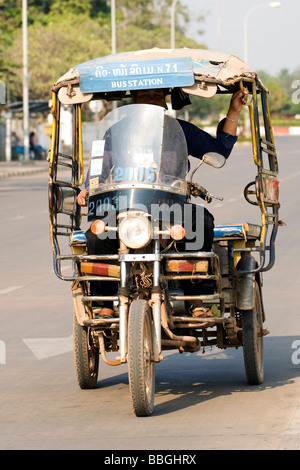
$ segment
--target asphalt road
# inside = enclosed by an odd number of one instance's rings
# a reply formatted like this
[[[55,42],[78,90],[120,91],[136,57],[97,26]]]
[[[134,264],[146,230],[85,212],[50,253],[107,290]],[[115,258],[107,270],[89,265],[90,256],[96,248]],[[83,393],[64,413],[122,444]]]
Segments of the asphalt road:
[[[299,149],[300,139],[296,137],[278,137],[277,142],[280,170],[281,218],[288,224],[279,230],[277,241],[277,258],[275,267],[264,275],[264,300],[267,317],[265,326],[271,332],[265,339],[265,380],[262,385],[251,387],[246,383],[241,349],[219,350],[215,348],[193,354],[172,352],[167,352],[163,361],[156,366],[155,413],[149,418],[135,418],[131,408],[126,365],[112,368],[101,361],[98,388],[84,391],[79,389],[75,376],[72,348],[72,301],[69,283],[57,279],[53,273],[49,234],[47,199],[47,173],[0,180],[1,248],[0,299],[1,318],[0,335],[0,449],[102,449],[110,455],[109,450],[228,450],[269,450],[300,449],[300,398],[299,227],[299,186],[300,176]],[[212,193],[224,197],[224,202],[214,201],[209,209],[215,214],[216,223],[257,222],[257,209],[247,204],[242,195],[243,188],[256,174],[249,145],[237,145],[225,168],[217,170],[208,167],[200,169],[197,178]]]

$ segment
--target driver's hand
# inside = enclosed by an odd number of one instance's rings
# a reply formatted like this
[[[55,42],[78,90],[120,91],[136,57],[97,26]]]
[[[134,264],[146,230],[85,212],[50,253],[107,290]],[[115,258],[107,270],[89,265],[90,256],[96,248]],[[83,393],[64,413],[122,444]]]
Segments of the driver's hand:
[[[86,200],[87,190],[85,189],[83,190],[79,193],[77,197],[77,201],[80,206],[85,206],[87,205]]]
[[[248,91],[245,87],[243,90],[238,91],[233,94],[231,99],[229,111],[235,112],[236,113],[240,113],[243,107],[247,102],[248,96]]]

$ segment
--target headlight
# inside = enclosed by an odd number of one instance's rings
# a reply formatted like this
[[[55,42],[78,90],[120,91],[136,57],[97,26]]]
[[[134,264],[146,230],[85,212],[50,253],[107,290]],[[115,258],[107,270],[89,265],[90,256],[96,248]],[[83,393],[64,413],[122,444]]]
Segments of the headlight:
[[[119,226],[119,237],[124,244],[128,247],[134,249],[141,248],[149,243],[151,236],[151,226],[150,222],[146,217],[134,215],[125,217],[121,222]]]

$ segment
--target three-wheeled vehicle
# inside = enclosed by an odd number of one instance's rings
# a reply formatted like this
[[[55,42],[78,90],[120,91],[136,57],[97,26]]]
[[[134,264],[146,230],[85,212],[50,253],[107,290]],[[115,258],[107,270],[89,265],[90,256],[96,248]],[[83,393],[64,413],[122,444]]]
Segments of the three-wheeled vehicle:
[[[262,298],[262,273],[273,267],[275,256],[275,241],[278,224],[278,167],[267,97],[268,91],[247,64],[235,57],[208,51],[184,49],[165,50],[155,49],[106,56],[75,66],[53,85],[52,102],[53,123],[50,156],[49,200],[50,232],[55,273],[62,280],[71,281],[74,309],[74,351],[77,379],[81,388],[95,388],[98,379],[99,355],[108,364],[115,366],[127,363],[130,389],[134,412],[138,416],[151,415],[154,405],[155,381],[154,365],[163,359],[163,350],[195,351],[214,345],[219,348],[243,348],[246,376],[249,384],[261,384],[264,374],[263,345],[265,313]],[[262,224],[228,221],[228,225],[215,226],[213,250],[206,253],[196,246],[188,251],[179,251],[176,244],[183,237],[182,214],[190,198],[200,196],[208,203],[211,198],[209,192],[193,180],[194,170],[190,179],[186,180],[188,155],[184,134],[176,118],[159,106],[123,103],[134,90],[155,88],[178,89],[189,95],[212,97],[217,93],[231,94],[246,87],[251,98],[245,108],[249,117],[254,162],[256,169],[255,179],[245,186],[244,195],[249,204],[258,206]],[[118,245],[115,252],[100,254],[87,253],[86,230],[89,225],[100,238],[113,237]],[[99,111],[103,100],[110,105],[111,111],[91,127],[82,118],[85,105]],[[204,318],[190,316],[186,305],[187,300],[200,300],[215,316]],[[76,199],[87,175],[89,179],[87,211],[82,213]],[[108,318],[99,315],[99,302],[113,301],[115,316]],[[216,167],[224,165],[220,155],[206,154],[198,164],[207,163]],[[199,282],[198,295],[187,295],[181,286],[188,280]],[[65,144],[66,113],[72,121],[72,144],[67,148]],[[105,288],[107,281],[118,286],[117,295],[108,295]],[[96,282],[102,282],[102,295],[95,295],[91,287]],[[204,281],[211,289],[203,293],[200,286]],[[116,100],[122,100],[122,106],[115,106]],[[73,272],[66,276],[71,263]],[[89,164],[84,165],[88,154]]]

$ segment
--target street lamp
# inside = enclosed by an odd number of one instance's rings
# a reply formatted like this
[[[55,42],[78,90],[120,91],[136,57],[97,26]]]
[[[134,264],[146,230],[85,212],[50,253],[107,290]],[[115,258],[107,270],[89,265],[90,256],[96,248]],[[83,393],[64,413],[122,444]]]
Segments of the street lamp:
[[[175,47],[175,16],[176,4],[178,0],[173,0],[171,7],[171,49],[174,49]]]
[[[255,6],[246,13],[244,20],[244,60],[247,64],[248,60],[248,45],[247,41],[248,37],[248,19],[251,13],[256,10],[262,8],[269,7],[273,8],[277,8],[281,6],[281,2],[275,1],[277,2],[271,2],[267,4],[263,4]]]
[[[116,54],[116,9],[115,0],[111,0],[111,50],[112,54]],[[113,109],[114,111],[117,107],[117,102],[115,101],[113,101]]]

